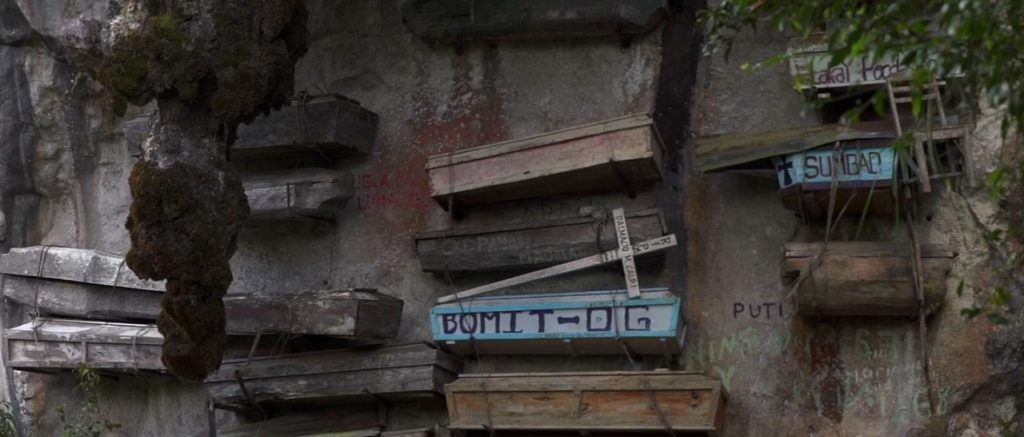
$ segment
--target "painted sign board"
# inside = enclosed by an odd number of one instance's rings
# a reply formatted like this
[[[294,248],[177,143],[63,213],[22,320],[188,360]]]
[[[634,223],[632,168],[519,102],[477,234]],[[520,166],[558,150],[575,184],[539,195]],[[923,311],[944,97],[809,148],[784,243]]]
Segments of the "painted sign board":
[[[681,333],[679,313],[681,300],[666,289],[642,289],[639,297],[630,299],[626,290],[592,291],[526,295],[481,297],[436,306],[431,311],[433,338],[440,346],[458,353],[493,354],[548,354],[585,355],[612,354],[671,355],[679,352]]]
[[[873,183],[877,186],[884,186],[893,179],[894,155],[893,147],[864,147],[844,149],[838,153],[838,162],[833,162],[834,148],[827,147],[780,156],[771,159],[776,170],[780,188],[785,189],[799,184],[803,190],[830,190],[834,172],[840,187],[845,188],[860,186],[869,186]]]
[[[820,89],[864,85],[884,84],[889,77],[909,69],[911,65],[906,63],[902,56],[887,56],[876,59],[867,54],[849,58],[834,66],[829,66],[831,55],[827,52],[825,43],[817,40],[810,41],[799,39],[790,43],[789,53],[791,56],[789,62],[792,76],[799,79],[799,89],[815,88]],[[939,71],[938,58],[925,60],[925,66],[934,71]]]

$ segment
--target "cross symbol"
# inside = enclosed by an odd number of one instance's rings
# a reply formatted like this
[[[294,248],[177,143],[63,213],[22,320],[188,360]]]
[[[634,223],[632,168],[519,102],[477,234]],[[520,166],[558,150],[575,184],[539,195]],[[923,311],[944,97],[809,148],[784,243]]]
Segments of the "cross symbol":
[[[789,170],[793,168],[793,162],[787,160],[787,155],[783,155],[781,158],[782,163],[776,166],[776,172],[783,172],[784,180],[783,186],[792,185],[793,181]]]
[[[623,208],[617,208],[612,211],[616,234],[629,298],[635,298],[640,297],[640,289],[637,271],[634,260],[635,252],[630,240]]]

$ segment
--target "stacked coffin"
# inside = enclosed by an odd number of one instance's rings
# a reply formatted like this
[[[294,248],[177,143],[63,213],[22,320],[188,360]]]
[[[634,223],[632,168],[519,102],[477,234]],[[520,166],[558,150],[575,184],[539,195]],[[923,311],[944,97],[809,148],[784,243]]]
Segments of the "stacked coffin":
[[[347,157],[367,154],[373,146],[377,127],[377,115],[360,106],[358,102],[338,96],[325,96],[299,101],[237,128],[237,139],[230,149],[231,160],[241,166],[243,183],[251,211],[250,223],[261,223],[291,219],[309,219],[332,220],[337,212],[344,208],[353,194],[353,180],[351,176],[322,166]],[[130,154],[140,157],[149,129],[151,116],[146,115],[126,122],[123,129]],[[284,162],[293,163],[301,168],[275,168]],[[273,169],[266,170],[268,162]]]
[[[123,257],[94,250],[47,246],[16,248],[0,256],[3,296],[27,308],[34,314],[64,317],[68,319],[41,318],[7,331],[7,348],[12,358],[19,357],[16,364],[19,369],[49,370],[83,365],[104,370],[160,370],[159,349],[162,339],[152,323],[159,313],[164,283],[138,279],[124,264]],[[363,344],[380,344],[396,336],[403,304],[401,300],[366,289],[249,294],[229,294],[224,297],[228,334],[245,336],[274,334],[329,336]],[[130,366],[123,362],[110,361],[104,351],[110,350],[120,345],[124,353],[118,356],[135,358]],[[142,346],[155,347],[155,355],[145,353]],[[155,358],[150,364],[139,360]],[[129,325],[126,321],[145,323]]]

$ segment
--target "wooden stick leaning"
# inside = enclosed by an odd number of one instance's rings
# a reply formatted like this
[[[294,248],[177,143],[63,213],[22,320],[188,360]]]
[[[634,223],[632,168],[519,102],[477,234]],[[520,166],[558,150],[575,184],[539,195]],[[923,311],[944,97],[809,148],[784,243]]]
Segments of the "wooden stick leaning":
[[[495,291],[505,288],[588,268],[621,260],[622,256],[620,249],[614,249],[605,252],[528,273],[442,297],[437,300],[438,303],[447,303],[465,298]],[[666,249],[677,244],[675,234],[670,234],[659,238],[649,240],[633,245],[632,255],[637,256]]]

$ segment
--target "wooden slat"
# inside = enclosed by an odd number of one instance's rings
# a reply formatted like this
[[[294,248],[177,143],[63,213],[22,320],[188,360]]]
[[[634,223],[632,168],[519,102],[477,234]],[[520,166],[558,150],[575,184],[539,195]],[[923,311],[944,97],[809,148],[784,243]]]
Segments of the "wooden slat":
[[[852,257],[908,257],[912,255],[910,249],[904,245],[889,242],[861,241],[830,241],[827,246],[827,252]],[[785,246],[785,257],[790,258],[813,257],[817,255],[824,243],[820,242],[787,242]],[[945,245],[935,244],[922,244],[921,248],[923,258],[935,257],[953,258],[957,254]]]
[[[416,235],[417,251],[423,270],[437,273],[467,271],[475,272],[513,270],[543,267],[600,253],[599,248],[610,249],[616,246],[615,230],[609,220],[598,225],[593,218],[572,218],[547,221],[525,222],[489,227],[460,228],[444,231],[434,231],[421,233]],[[668,232],[660,208],[626,212],[627,224],[631,239],[638,242],[659,237]]]
[[[617,248],[600,254],[587,257],[532,272],[439,298],[437,303],[445,303],[494,291],[538,280],[552,277],[621,260],[621,254]],[[663,237],[638,243],[633,247],[637,256],[656,251],[663,250],[676,245],[676,239],[674,233]]]
[[[42,314],[115,321],[128,319],[154,321],[160,312],[160,300],[164,294],[160,291],[113,287],[83,283],[10,275],[5,275],[0,283],[3,287],[3,296],[34,311],[38,310]]]
[[[579,431],[627,431],[666,432],[666,425],[675,432],[692,432],[710,436],[722,431],[720,426],[725,394],[720,382],[689,373],[663,372],[628,373],[613,376],[569,373],[540,376],[523,375],[509,376],[504,375],[468,376],[446,386],[451,430]]]

